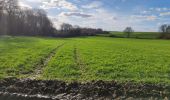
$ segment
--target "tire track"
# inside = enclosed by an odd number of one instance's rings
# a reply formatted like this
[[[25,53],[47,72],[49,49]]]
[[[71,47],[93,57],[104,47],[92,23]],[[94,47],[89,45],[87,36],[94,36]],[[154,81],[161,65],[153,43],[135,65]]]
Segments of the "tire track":
[[[45,68],[50,60],[54,57],[58,49],[65,45],[65,43],[62,44],[53,49],[48,55],[49,56],[44,57],[46,58],[42,60],[37,66],[34,72],[29,78],[30,79],[35,79],[39,78],[42,72],[43,68]]]
[[[74,57],[77,68],[80,70],[81,74],[80,78],[82,76],[83,76],[86,70],[87,66],[83,61],[80,55],[76,45],[74,47]]]

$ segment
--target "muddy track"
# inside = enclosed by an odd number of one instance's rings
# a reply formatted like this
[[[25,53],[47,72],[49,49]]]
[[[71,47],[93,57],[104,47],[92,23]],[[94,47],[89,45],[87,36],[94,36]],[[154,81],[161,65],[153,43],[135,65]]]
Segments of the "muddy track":
[[[42,60],[41,63],[38,64],[33,74],[30,74],[32,75],[28,78],[32,79],[36,79],[39,78],[42,72],[43,68],[45,68],[50,60],[53,58],[56,53],[58,49],[65,45],[65,43],[64,43],[60,45],[55,48],[49,53],[47,57],[44,57],[46,58]]]
[[[77,46],[75,44],[74,49],[74,57],[77,68],[81,71],[81,75],[82,74],[86,71],[87,66],[83,61],[79,53]]]
[[[9,78],[11,79],[5,79],[0,81],[0,100],[62,100],[83,100],[81,99],[88,100],[117,100],[127,99],[131,100],[140,99],[144,99],[148,100],[149,98],[156,99],[163,99],[167,100],[170,99],[170,85],[159,84],[141,83],[136,84],[138,83],[129,82],[121,83],[114,81],[109,82],[101,81],[94,81],[86,83],[81,83],[77,82],[67,83],[62,81],[52,80],[48,80],[44,81],[40,80],[36,80],[24,79],[26,80],[15,79]]]

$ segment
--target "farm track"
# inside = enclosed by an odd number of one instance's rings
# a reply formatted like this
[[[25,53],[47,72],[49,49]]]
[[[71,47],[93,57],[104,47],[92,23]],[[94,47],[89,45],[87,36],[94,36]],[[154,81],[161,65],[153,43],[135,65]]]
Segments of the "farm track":
[[[48,62],[53,58],[56,53],[58,49],[65,45],[65,43],[64,43],[60,45],[55,48],[49,53],[47,57],[45,57],[45,58],[42,62],[37,65],[37,70],[36,68],[33,74],[29,74],[32,75],[28,78],[32,79],[36,79],[39,78],[42,72],[43,68],[47,66]]]
[[[0,100],[62,100],[113,100],[142,100],[168,100],[170,97],[170,85],[157,84],[145,83],[139,83],[127,82],[121,83],[114,81],[107,82],[105,81],[93,81],[86,83],[81,83],[77,82],[67,83],[63,81],[51,80],[36,80],[24,79],[26,80],[7,78],[9,79],[0,80]]]
[[[81,76],[83,76],[83,75],[86,70],[87,66],[83,61],[81,57],[78,49],[76,45],[74,47],[74,58],[76,63],[76,67],[81,71]]]

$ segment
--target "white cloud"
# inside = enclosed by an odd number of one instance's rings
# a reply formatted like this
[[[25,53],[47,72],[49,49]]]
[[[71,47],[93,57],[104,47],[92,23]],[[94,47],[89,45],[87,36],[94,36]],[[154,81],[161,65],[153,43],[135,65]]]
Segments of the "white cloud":
[[[159,16],[170,16],[170,12],[163,12],[159,14],[161,15]]]
[[[34,3],[39,4],[38,7],[44,9],[49,9],[54,8],[61,9],[65,9],[73,11],[78,9],[77,6],[76,6],[72,3],[66,0],[19,0],[19,2],[21,2],[25,4],[28,3],[31,5],[32,5],[36,4]]]
[[[142,11],[141,14],[147,14],[152,12],[150,11],[144,10],[146,11]]]
[[[41,3],[45,0],[18,0],[20,4],[20,2],[27,4],[25,3]]]
[[[56,27],[58,30],[60,27],[60,25],[65,21],[58,20],[58,16],[53,17],[55,16],[48,16],[51,21],[53,22],[55,28]]]
[[[73,4],[72,3],[65,0],[49,0],[47,1],[48,0],[44,1],[43,0],[41,8],[45,9],[56,8],[61,9],[65,9],[73,11],[77,10],[78,8]]]
[[[123,30],[128,26],[134,27],[133,28],[137,31],[148,30],[150,29],[145,29],[149,26],[142,25],[140,24],[144,21],[153,21],[157,19],[157,16],[152,15],[148,16],[136,15],[130,16],[126,15],[117,15],[117,14],[107,10],[103,8],[97,8],[99,9],[94,9],[90,12],[85,12],[87,11],[81,12],[74,13],[76,12],[63,12],[53,18],[53,21],[56,27],[59,28],[62,23],[69,23],[73,25],[78,25],[82,27],[102,28],[106,30],[108,30],[113,31],[111,30],[119,31]],[[83,13],[81,14],[87,15],[91,15],[91,17],[85,17],[87,18],[81,17],[77,13]],[[154,29],[156,29],[155,27]],[[151,32],[151,29],[150,30]]]
[[[130,17],[134,20],[138,20],[143,21],[147,20],[148,21],[152,21],[157,19],[157,16],[153,15],[133,15]]]
[[[170,10],[170,8],[163,7],[161,8],[152,8],[148,9],[151,11],[155,11],[159,12],[162,11],[166,11]]]
[[[20,0],[18,1],[25,2],[23,1],[27,2],[38,3],[40,3],[44,1],[48,1],[46,0]]]
[[[163,12],[170,12],[167,10],[170,10],[169,8],[151,8],[147,10],[139,11],[139,15],[125,15],[116,11],[121,8],[117,6],[113,12],[113,10],[111,11],[106,8],[102,8],[104,7],[102,2],[101,1],[103,0],[91,0],[91,3],[85,5],[81,5],[77,6],[70,1],[68,0],[19,0],[23,2],[19,5],[27,6],[31,5],[37,5],[39,8],[48,9],[47,11],[50,11],[50,13],[48,13],[53,15],[48,15],[50,19],[51,19],[55,26],[55,27],[59,29],[61,24],[64,23],[69,23],[73,25],[78,25],[82,27],[102,28],[106,30],[113,30],[117,31],[124,30],[125,27],[130,26],[134,28],[137,31],[147,30],[147,29],[149,27],[151,27],[142,23],[153,21],[151,22],[158,21],[156,20],[161,18],[159,17],[162,16],[167,16],[170,14],[168,13],[160,13]],[[84,0],[74,0],[74,2],[79,2],[78,4]],[[121,0],[122,2],[126,2],[128,0]],[[54,8],[56,10],[48,10]],[[155,15],[159,14],[160,14],[160,16],[158,16]],[[148,29],[148,30],[151,30],[152,29]],[[156,29],[155,26],[154,29]]]
[[[80,12],[62,12],[61,14],[64,16],[69,16],[67,17],[72,16],[84,18],[88,18],[93,16],[92,15]]]
[[[156,11],[162,11],[162,9],[160,8],[155,8]]]
[[[98,1],[94,1],[90,3],[91,4],[83,5],[82,8],[90,9],[94,9],[99,8],[103,5],[102,2]]]
[[[78,25],[82,27],[86,27],[99,28],[103,28],[109,30],[111,30],[113,27],[113,25],[115,21],[116,17],[113,16],[116,14],[111,14],[111,13],[104,9],[100,8],[101,9],[96,9],[91,12],[85,12],[87,11],[81,12],[62,12],[53,18],[53,22],[56,23],[55,25],[58,29],[62,22],[63,23],[69,23],[74,25]]]
[[[33,8],[29,5],[23,2],[19,2],[19,6],[22,8],[27,8],[31,9]]]

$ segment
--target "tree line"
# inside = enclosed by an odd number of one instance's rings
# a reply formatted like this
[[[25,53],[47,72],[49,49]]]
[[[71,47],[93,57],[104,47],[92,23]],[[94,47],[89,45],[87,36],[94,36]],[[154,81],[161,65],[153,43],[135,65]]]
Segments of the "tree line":
[[[41,9],[35,9],[23,8],[19,6],[18,1],[19,0],[0,0],[0,35],[10,35],[15,36],[15,35],[34,36],[51,36],[62,37],[81,36],[94,35],[99,33],[99,34],[103,32],[103,30],[101,29],[86,28],[82,28],[78,26],[74,26],[70,24],[67,24],[65,23],[61,25],[61,29],[60,30],[56,30],[56,28],[54,28],[53,24],[48,17],[45,11]]]
[[[100,29],[88,28],[83,28],[77,25],[73,26],[73,25],[67,23],[63,23],[61,26],[61,29],[57,31],[56,36],[59,37],[68,37],[83,36],[94,36],[98,34],[100,34],[107,33],[102,30],[103,29],[98,28]]]
[[[48,17],[46,12],[44,10],[40,9],[32,9],[20,7],[18,3],[18,0],[0,0],[0,35],[10,35],[14,36],[18,35],[31,36],[44,36],[63,37],[84,36],[93,36],[97,34],[110,33],[105,31],[104,31],[101,29],[87,28],[83,28],[79,26],[75,25],[75,26],[70,24],[64,23],[61,25],[61,29],[59,30],[56,29],[51,21]],[[170,39],[170,25],[166,24],[165,24],[160,27],[160,33],[161,33],[159,38]],[[129,38],[134,31],[131,27],[127,27],[124,31],[126,33],[126,37]]]
[[[18,0],[0,0],[0,34],[3,35],[23,35],[34,36],[38,35],[45,36],[50,36],[54,35],[55,28],[54,28],[52,23],[47,16],[46,12],[44,10],[40,9],[35,9],[21,8],[18,4]]]

